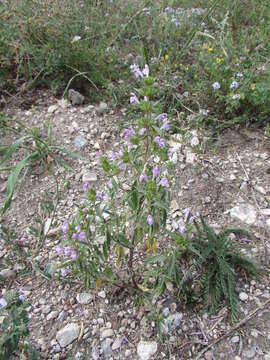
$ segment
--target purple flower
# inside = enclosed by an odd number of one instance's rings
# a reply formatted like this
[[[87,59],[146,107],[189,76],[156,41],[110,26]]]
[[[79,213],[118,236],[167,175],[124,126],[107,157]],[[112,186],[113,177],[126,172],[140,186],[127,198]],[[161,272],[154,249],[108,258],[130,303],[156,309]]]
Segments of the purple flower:
[[[103,199],[103,195],[101,191],[97,191],[96,196],[96,197],[98,201],[102,201]]]
[[[154,167],[152,170],[152,180],[153,180],[159,175],[160,171],[158,167]]]
[[[185,221],[186,223],[189,218],[191,211],[190,207],[189,209],[188,207],[186,210],[185,208],[184,219],[184,223]]]
[[[184,234],[186,231],[187,230],[185,225],[186,224],[183,223],[179,224],[178,230],[181,235],[185,235]]]
[[[80,229],[80,225],[76,225],[75,229],[78,233],[79,232],[81,228]]]
[[[63,268],[62,270],[61,268],[61,273],[62,277],[66,277],[69,271],[67,268]]]
[[[113,184],[111,178],[108,183],[108,186],[111,190],[113,188]]]
[[[133,128],[129,128],[125,130],[124,137],[127,141],[128,140],[132,137],[135,136],[135,130]]]
[[[139,130],[139,134],[140,136],[144,136],[145,132],[146,132],[146,128],[142,128]]]
[[[169,131],[170,127],[170,121],[168,120],[164,121],[163,122],[162,129],[166,130],[164,131]]]
[[[74,261],[78,260],[77,259],[77,253],[73,250],[70,255],[70,259]]]
[[[74,241],[78,238],[78,234],[74,233],[73,235],[72,233],[72,241]]]
[[[164,121],[167,117],[167,113],[161,113],[163,114],[159,114],[155,119],[155,120],[160,121]]]
[[[166,317],[169,315],[170,311],[168,307],[167,307],[163,309],[162,312],[163,316]]]
[[[90,186],[89,181],[84,181],[83,186],[85,190],[89,189]]]
[[[0,301],[0,308],[5,308],[7,305],[7,301],[3,298],[1,298]]]
[[[64,251],[65,256],[70,256],[71,255],[71,251],[72,251],[70,247],[66,247],[65,246]]]
[[[154,221],[153,217],[150,215],[148,215],[147,217],[147,221],[146,219],[148,225],[151,226],[153,225]]]
[[[167,188],[169,188],[169,186],[168,182],[166,178],[162,178],[160,182],[159,183],[160,186]]]
[[[84,214],[87,214],[88,212],[87,208],[83,208],[82,211]]]
[[[194,221],[194,217],[192,215],[189,219],[189,224],[192,225],[193,225]]]
[[[142,71],[143,75],[147,77],[149,77],[149,68],[148,64],[145,64],[145,66],[143,70]]]
[[[84,242],[86,240],[86,236],[85,232],[80,232],[82,233],[79,233],[78,237],[80,242]]]
[[[189,234],[189,239],[192,240],[194,236],[194,234],[192,233]]]
[[[20,301],[24,301],[25,298],[24,293],[22,289],[19,290],[19,294],[18,298]]]
[[[135,93],[132,92],[130,98],[130,104],[136,103],[134,104],[140,104],[140,102],[138,98]]]
[[[154,139],[154,142],[161,148],[165,148],[166,146],[166,142],[165,144],[164,138],[163,140],[160,136],[156,136]]]
[[[214,82],[212,85],[213,89],[215,90],[219,90],[221,86],[219,82]]]
[[[60,245],[57,249],[57,252],[59,256],[63,255],[64,253],[64,248],[61,246]]]
[[[145,172],[144,170],[141,175],[139,177],[139,181],[140,183],[144,181],[148,181],[148,178],[146,173]]]
[[[116,158],[116,154],[112,151],[108,151],[107,155],[110,161],[114,161]]]
[[[138,65],[136,64],[132,64],[130,67],[130,69],[133,73],[135,77],[136,78],[143,77],[143,74],[140,69]]]
[[[242,78],[243,77],[243,73],[241,72],[239,72],[235,75],[239,78]]]
[[[121,171],[125,171],[127,166],[126,164],[122,163],[120,163],[119,166],[119,170]]]
[[[67,221],[66,220],[62,226],[62,232],[66,235],[69,229],[69,225]]]

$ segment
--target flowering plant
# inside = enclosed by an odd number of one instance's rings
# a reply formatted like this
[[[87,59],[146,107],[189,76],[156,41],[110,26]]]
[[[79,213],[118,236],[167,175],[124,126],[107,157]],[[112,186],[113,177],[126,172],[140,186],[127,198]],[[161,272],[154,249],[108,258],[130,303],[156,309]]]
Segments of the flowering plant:
[[[185,223],[190,222],[188,226],[180,224],[178,233],[169,233],[166,229],[166,223],[169,204],[175,156],[169,148],[167,139],[170,126],[170,122],[166,113],[160,113],[158,103],[154,101],[155,95],[154,79],[151,77],[148,64],[142,70],[135,63],[130,69],[141,86],[139,90],[131,93],[130,102],[140,114],[135,126],[131,126],[124,131],[123,136],[124,142],[121,148],[116,151],[109,151],[100,157],[100,163],[104,171],[108,176],[108,184],[102,191],[98,191],[88,183],[84,183],[84,187],[87,192],[87,197],[78,210],[77,216],[71,221],[63,223],[62,230],[64,235],[65,245],[58,248],[58,254],[64,258],[61,268],[62,277],[67,276],[70,271],[83,277],[85,284],[88,288],[94,278],[98,289],[103,281],[121,284],[128,284],[137,289],[145,291],[156,288],[158,292],[164,291],[166,280],[179,282],[176,250],[169,246],[168,238],[172,237],[178,246],[185,248],[188,243],[188,236],[192,222],[188,220],[189,214],[186,215]],[[164,252],[164,238],[168,243]],[[151,279],[156,279],[154,283],[149,283]]]

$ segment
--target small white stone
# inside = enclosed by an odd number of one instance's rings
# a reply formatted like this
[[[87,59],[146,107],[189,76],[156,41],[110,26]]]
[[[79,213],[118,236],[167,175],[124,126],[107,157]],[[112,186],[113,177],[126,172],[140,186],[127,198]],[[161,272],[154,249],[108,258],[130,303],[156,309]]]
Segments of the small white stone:
[[[157,351],[157,342],[153,341],[148,341],[150,342],[144,341],[140,341],[138,345],[137,346],[137,353],[139,357],[140,360],[149,360]]]
[[[79,304],[89,304],[93,299],[93,295],[85,292],[77,294],[76,299]]]
[[[98,291],[98,296],[101,298],[105,299],[106,298],[106,294],[104,290],[103,290],[99,292]]]
[[[114,333],[113,329],[104,328],[106,329],[102,330],[101,334],[101,338],[104,339],[111,337],[115,336],[114,335]]]
[[[52,114],[57,110],[58,106],[56,105],[52,105],[48,108],[47,112],[50,114]]]
[[[248,300],[248,294],[244,292],[240,292],[239,295],[239,299],[244,302]]]

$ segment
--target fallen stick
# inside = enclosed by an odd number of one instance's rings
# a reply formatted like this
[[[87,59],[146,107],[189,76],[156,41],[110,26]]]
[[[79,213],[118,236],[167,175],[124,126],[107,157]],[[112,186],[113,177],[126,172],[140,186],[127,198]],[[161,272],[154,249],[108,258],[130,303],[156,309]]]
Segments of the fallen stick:
[[[195,359],[196,360],[200,360],[201,357],[207,350],[215,345],[227,337],[233,332],[249,321],[249,320],[261,310],[263,310],[269,303],[270,305],[270,299],[267,300],[267,301],[257,308],[234,326],[226,333],[215,340],[208,345],[201,351],[200,352]]]

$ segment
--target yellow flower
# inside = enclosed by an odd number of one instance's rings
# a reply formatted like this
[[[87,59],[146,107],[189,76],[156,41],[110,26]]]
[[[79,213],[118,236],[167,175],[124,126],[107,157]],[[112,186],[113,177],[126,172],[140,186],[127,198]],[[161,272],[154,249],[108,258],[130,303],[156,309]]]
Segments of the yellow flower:
[[[175,62],[174,67],[176,70],[178,66]]]
[[[256,83],[255,85],[254,83],[250,85],[250,88],[253,92],[256,88]]]
[[[216,60],[217,63],[220,63],[224,61],[225,60],[221,57],[217,57]]]
[[[47,33],[50,33],[51,31],[51,29],[49,27],[46,29]]]
[[[180,69],[184,68],[183,67],[183,64],[181,62],[179,65]]]
[[[169,55],[167,53],[165,56],[165,61],[168,61],[169,59]]]
[[[210,46],[208,50],[210,54],[211,53],[213,52],[213,48],[211,47]]]
[[[189,71],[189,66],[186,66],[185,69],[185,71]]]

